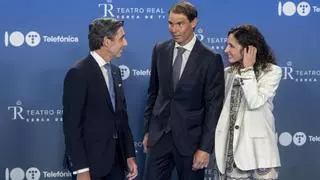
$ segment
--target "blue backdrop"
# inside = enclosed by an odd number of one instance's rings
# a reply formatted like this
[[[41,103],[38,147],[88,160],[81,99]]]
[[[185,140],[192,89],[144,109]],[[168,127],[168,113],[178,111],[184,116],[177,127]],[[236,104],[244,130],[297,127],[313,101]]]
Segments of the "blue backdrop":
[[[157,1],[139,0],[115,0],[65,1],[61,0],[51,1],[32,0],[28,1],[6,0],[1,2],[0,11],[0,31],[1,36],[0,51],[0,179],[10,180],[67,179],[72,175],[61,167],[64,148],[62,125],[62,109],[61,100],[64,76],[69,67],[79,59],[88,54],[88,43],[87,38],[88,24],[95,18],[103,16],[124,19],[126,34],[129,45],[120,60],[113,61],[122,69],[131,127],[134,135],[138,163],[142,174],[145,158],[142,150],[143,112],[146,101],[146,93],[150,72],[152,46],[158,41],[169,39],[167,20],[167,11],[178,0]],[[275,101],[275,113],[282,167],[280,173],[280,179],[288,180],[319,179],[320,173],[320,122],[318,105],[320,101],[320,55],[319,50],[320,34],[320,2],[316,0],[296,1],[268,1],[206,0],[196,1],[190,1],[199,9],[199,23],[195,30],[199,39],[217,52],[222,54],[226,63],[226,57],[223,53],[226,41],[226,32],[235,25],[249,23],[259,28],[276,54],[279,64],[283,69],[283,77]],[[206,172],[206,180],[213,180],[217,172],[213,164]]]

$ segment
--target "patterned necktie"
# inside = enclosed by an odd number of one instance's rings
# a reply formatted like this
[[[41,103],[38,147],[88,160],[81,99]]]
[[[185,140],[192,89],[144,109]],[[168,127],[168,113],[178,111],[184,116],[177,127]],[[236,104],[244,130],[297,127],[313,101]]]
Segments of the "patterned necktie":
[[[115,96],[114,87],[112,73],[111,69],[111,65],[110,63],[106,63],[104,66],[104,67],[107,71],[108,77],[108,90],[110,95],[111,103],[112,101],[113,110],[115,110]]]
[[[181,47],[177,47],[178,50],[177,55],[174,62],[173,67],[172,77],[173,79],[173,85],[174,91],[176,87],[178,82],[179,82],[181,69],[181,68],[183,57],[182,58],[183,53],[187,50]]]

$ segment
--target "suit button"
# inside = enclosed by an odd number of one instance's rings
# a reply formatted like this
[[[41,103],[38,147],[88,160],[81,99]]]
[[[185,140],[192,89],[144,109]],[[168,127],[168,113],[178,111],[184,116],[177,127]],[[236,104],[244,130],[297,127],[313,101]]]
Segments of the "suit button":
[[[235,129],[239,129],[239,126],[237,125],[236,124]]]
[[[118,134],[116,133],[113,134],[113,139],[118,139]]]

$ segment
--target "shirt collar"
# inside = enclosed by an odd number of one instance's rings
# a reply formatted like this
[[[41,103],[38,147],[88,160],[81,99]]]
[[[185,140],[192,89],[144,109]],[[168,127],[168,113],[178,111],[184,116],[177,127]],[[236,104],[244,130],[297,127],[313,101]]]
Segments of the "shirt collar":
[[[197,34],[193,33],[194,36],[193,37],[188,43],[183,46],[179,45],[176,41],[175,44],[175,48],[180,47],[182,47],[188,51],[190,51],[191,52],[195,44],[197,37],[196,39],[196,35]]]
[[[98,64],[100,68],[104,67],[105,63],[106,64],[110,62],[106,62],[99,54],[94,51],[90,51],[90,53],[95,60]]]

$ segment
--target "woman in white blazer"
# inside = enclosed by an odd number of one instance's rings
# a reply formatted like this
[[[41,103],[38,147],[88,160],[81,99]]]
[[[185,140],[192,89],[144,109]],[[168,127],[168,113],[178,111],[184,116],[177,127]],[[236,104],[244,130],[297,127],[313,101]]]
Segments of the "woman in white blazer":
[[[230,66],[225,69],[225,80],[226,84],[225,93],[225,102],[216,128],[215,143],[215,152],[217,165],[224,179],[233,180],[237,179],[246,180],[278,179],[278,172],[280,165],[280,161],[275,130],[275,120],[272,112],[273,108],[273,99],[275,95],[282,75],[281,68],[277,66],[273,55],[263,36],[256,27],[249,25],[242,25],[231,29],[228,33],[228,38],[225,52],[228,56]]]

